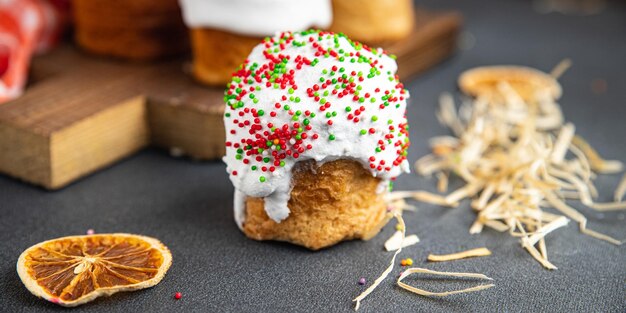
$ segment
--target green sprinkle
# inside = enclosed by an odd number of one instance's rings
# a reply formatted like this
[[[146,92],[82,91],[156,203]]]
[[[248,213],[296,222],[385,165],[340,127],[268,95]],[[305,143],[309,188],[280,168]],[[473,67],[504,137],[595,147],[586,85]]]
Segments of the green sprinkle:
[[[231,114],[227,112],[226,114],[225,112],[225,117],[230,117],[231,115]]]
[[[259,179],[260,182],[265,182],[266,180],[267,179],[263,176],[260,176]]]
[[[371,117],[372,122],[373,121],[377,121],[378,119],[378,117],[374,115],[374,116]]]
[[[361,129],[360,132],[361,135],[364,135],[368,132],[364,129]]]
[[[346,106],[345,109],[346,112],[350,112],[351,111],[351,107],[350,106]]]
[[[251,168],[253,171],[257,169],[257,168],[258,167],[253,165]]]
[[[260,110],[257,112],[258,116],[263,116],[264,114],[264,110]]]
[[[328,139],[331,141],[335,140],[336,138],[334,134],[330,134]]]
[[[241,160],[243,158],[241,154],[238,154],[234,157],[238,160]]]
[[[269,157],[264,157],[266,158],[263,158],[264,163],[269,163],[270,159]]]
[[[303,121],[303,123],[305,126],[310,124],[310,123],[309,119],[306,119],[306,117]]]

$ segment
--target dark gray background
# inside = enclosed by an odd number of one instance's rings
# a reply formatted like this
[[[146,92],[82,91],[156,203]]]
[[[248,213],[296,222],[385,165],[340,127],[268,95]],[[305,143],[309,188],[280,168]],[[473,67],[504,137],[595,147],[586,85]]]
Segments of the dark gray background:
[[[198,163],[185,159],[174,159],[161,150],[147,150],[57,192],[47,192],[0,175],[0,312],[63,311],[60,307],[34,298],[22,285],[15,271],[15,263],[21,251],[35,243],[51,238],[84,233],[89,227],[99,232],[126,232],[150,235],[160,239],[172,250],[174,262],[165,279],[154,288],[98,300],[72,311],[134,312],[211,311],[352,311],[351,300],[365,288],[356,283],[362,275],[371,282],[387,265],[392,254],[383,252],[382,245],[393,231],[393,223],[370,242],[348,242],[320,252],[312,252],[286,244],[253,241],[243,237],[232,219],[232,187],[221,162]],[[465,16],[465,30],[476,38],[473,49],[463,51],[418,79],[406,83],[413,99],[409,112],[412,143],[410,161],[427,153],[427,138],[447,132],[435,122],[434,112],[440,92],[455,90],[458,73],[475,66],[497,64],[521,64],[549,70],[565,57],[570,57],[575,65],[561,80],[564,90],[562,104],[566,118],[577,125],[577,131],[594,144],[605,157],[626,160],[626,8],[624,3],[611,3],[602,14],[590,16],[567,16],[556,13],[542,14],[535,12],[530,1],[419,1],[426,7],[440,9],[459,8]],[[490,230],[471,237],[467,232],[475,216],[465,201],[460,208],[450,209],[420,204],[418,212],[404,214],[409,230],[419,235],[421,242],[402,253],[401,257],[413,257],[417,266],[438,270],[480,272],[494,278],[496,287],[485,291],[439,299],[425,298],[399,290],[391,278],[362,302],[362,312],[401,311],[487,311],[626,312],[626,250],[580,234],[574,223],[550,235],[547,240],[549,259],[560,268],[555,271],[545,270],[522,249],[516,239]],[[600,213],[582,208],[592,228],[619,238],[626,238],[624,212]],[[485,245],[494,252],[491,257],[432,264],[423,261],[429,252],[446,253]],[[434,181],[410,174],[398,179],[397,189],[433,189]],[[619,176],[604,176],[597,181],[603,200],[609,200]],[[469,286],[473,282],[413,281],[422,286],[435,289]],[[600,95],[592,93],[591,81],[599,78],[608,81],[608,92]],[[185,294],[180,301],[172,300],[176,290]]]

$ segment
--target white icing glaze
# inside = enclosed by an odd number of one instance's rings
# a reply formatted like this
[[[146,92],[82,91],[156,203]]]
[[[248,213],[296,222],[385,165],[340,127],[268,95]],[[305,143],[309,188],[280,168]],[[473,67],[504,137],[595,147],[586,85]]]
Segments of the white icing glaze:
[[[332,11],[330,0],[195,0],[180,0],[184,21],[190,27],[208,27],[221,29],[243,34],[262,37],[271,36],[280,31],[299,31],[311,28],[328,28],[332,20]]]
[[[264,197],[265,209],[269,217],[278,223],[289,216],[288,202],[291,189],[291,171],[296,162],[312,159],[320,164],[337,159],[352,159],[358,161],[376,177],[381,178],[380,192],[384,192],[389,181],[404,172],[409,172],[409,166],[405,154],[408,143],[406,132],[398,131],[406,125],[405,111],[408,94],[394,77],[397,67],[395,61],[378,50],[374,52],[354,46],[344,36],[323,35],[323,39],[318,41],[318,33],[293,34],[295,42],[310,43],[303,46],[295,46],[292,41],[284,45],[284,50],[271,53],[286,60],[284,73],[289,73],[293,69],[293,80],[297,88],[290,93],[288,84],[285,89],[271,85],[267,87],[267,77],[260,73],[254,80],[247,70],[257,64],[257,70],[270,63],[266,53],[269,44],[273,48],[273,43],[266,42],[253,49],[243,70],[238,73],[229,87],[226,98],[227,106],[224,119],[227,145],[224,161],[235,189],[235,216],[240,228],[245,220],[245,196]],[[352,94],[343,97],[330,93],[325,97],[321,88],[319,98],[310,96],[314,86],[323,87],[319,77],[331,78],[346,74],[349,78],[354,73],[370,73],[372,66],[367,62],[348,62],[353,57],[346,57],[342,63],[337,56],[315,56],[316,50],[309,41],[310,37],[324,49],[331,48],[346,54],[360,52],[361,58],[376,61],[375,68],[379,73],[362,81],[354,80],[358,95],[366,100],[362,102]],[[281,130],[285,126],[291,131],[300,127],[307,136],[301,138],[300,148],[310,144],[310,149],[301,150],[297,158],[292,154],[282,159],[284,166],[274,166],[273,152],[276,148],[265,144],[272,132],[271,126]],[[276,154],[297,151],[298,142],[292,137]],[[319,62],[313,66],[305,65],[298,70],[296,60],[303,57]],[[252,147],[250,140],[262,142],[263,151],[257,155],[258,148]],[[330,108],[320,111],[322,102],[331,103]],[[391,136],[387,142],[381,143],[384,136]],[[256,161],[258,155],[269,160]],[[331,84],[326,90],[332,91],[335,85]],[[379,108],[386,102],[391,102],[383,109]],[[304,128],[306,118],[310,129]],[[271,40],[279,41],[279,34]],[[253,86],[253,91],[242,94]],[[329,74],[335,66],[334,76]],[[377,151],[381,145],[387,149]],[[306,110],[314,113],[307,116]],[[331,113],[328,119],[325,113]],[[354,117],[360,118],[356,123]],[[264,165],[268,170],[262,171]]]
[[[245,198],[246,196],[242,192],[235,188],[234,197],[234,218],[236,223],[239,227],[242,231],[243,229],[243,223],[245,219]]]

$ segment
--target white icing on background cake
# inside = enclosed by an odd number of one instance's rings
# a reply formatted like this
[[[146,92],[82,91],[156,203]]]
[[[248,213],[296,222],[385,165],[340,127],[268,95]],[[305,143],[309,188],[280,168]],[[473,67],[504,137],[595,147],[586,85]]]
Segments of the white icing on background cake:
[[[292,169],[296,162],[312,159],[320,163],[341,159],[352,159],[358,161],[375,176],[382,179],[380,191],[384,192],[389,180],[410,169],[405,155],[409,144],[408,140],[405,113],[408,94],[394,76],[397,69],[396,62],[379,50],[370,51],[351,43],[346,37],[325,33],[321,36],[316,32],[284,36],[292,40],[281,40],[279,35],[253,49],[243,69],[237,73],[227,91],[226,99],[227,105],[224,119],[226,131],[226,154],[223,159],[235,188],[235,218],[240,228],[245,219],[245,196],[263,197],[267,215],[278,223],[289,216],[288,201],[290,197]],[[293,137],[281,144],[268,137],[286,128],[290,134],[297,132],[307,136]],[[278,74],[268,88],[268,70],[263,70],[264,64],[274,68]],[[276,77],[296,84],[297,90],[285,82],[285,88],[275,81]],[[319,49],[342,53],[333,55],[314,55]],[[292,153],[280,160],[283,164],[277,166],[276,157],[288,150]],[[345,83],[332,83],[323,89],[325,83],[340,77]],[[340,91],[349,89],[355,92],[339,98]],[[297,66],[304,58],[316,64]],[[329,108],[320,110],[329,102]],[[283,75],[293,75],[287,80]],[[312,96],[312,92],[319,92],[317,96]],[[330,92],[324,96],[324,90]],[[376,62],[373,67],[369,62]],[[356,57],[357,52],[362,60]]]
[[[299,31],[311,28],[328,28],[332,20],[332,10],[330,0],[179,0],[182,8],[183,17],[187,26],[194,28],[216,28],[241,34],[262,37],[271,36],[278,32],[287,31]]]

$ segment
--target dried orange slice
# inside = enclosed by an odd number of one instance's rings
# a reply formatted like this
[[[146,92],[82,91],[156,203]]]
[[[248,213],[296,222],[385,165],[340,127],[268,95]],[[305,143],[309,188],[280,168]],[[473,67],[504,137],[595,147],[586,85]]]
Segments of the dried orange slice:
[[[72,307],[91,301],[100,296],[108,296],[120,291],[131,291],[151,287],[159,283],[171,265],[172,257],[167,247],[156,239],[132,234],[115,233],[64,237],[43,242],[30,247],[21,254],[17,263],[17,271],[22,281],[29,291],[35,295],[63,306]]]
[[[548,74],[535,69],[521,66],[485,66],[467,70],[460,75],[458,82],[460,89],[465,93],[476,97],[483,96],[490,98],[499,96],[498,83],[503,81],[509,84],[525,101],[532,102],[538,90],[543,89],[547,89],[550,94],[554,99],[558,99],[561,95],[561,87],[555,78]]]

